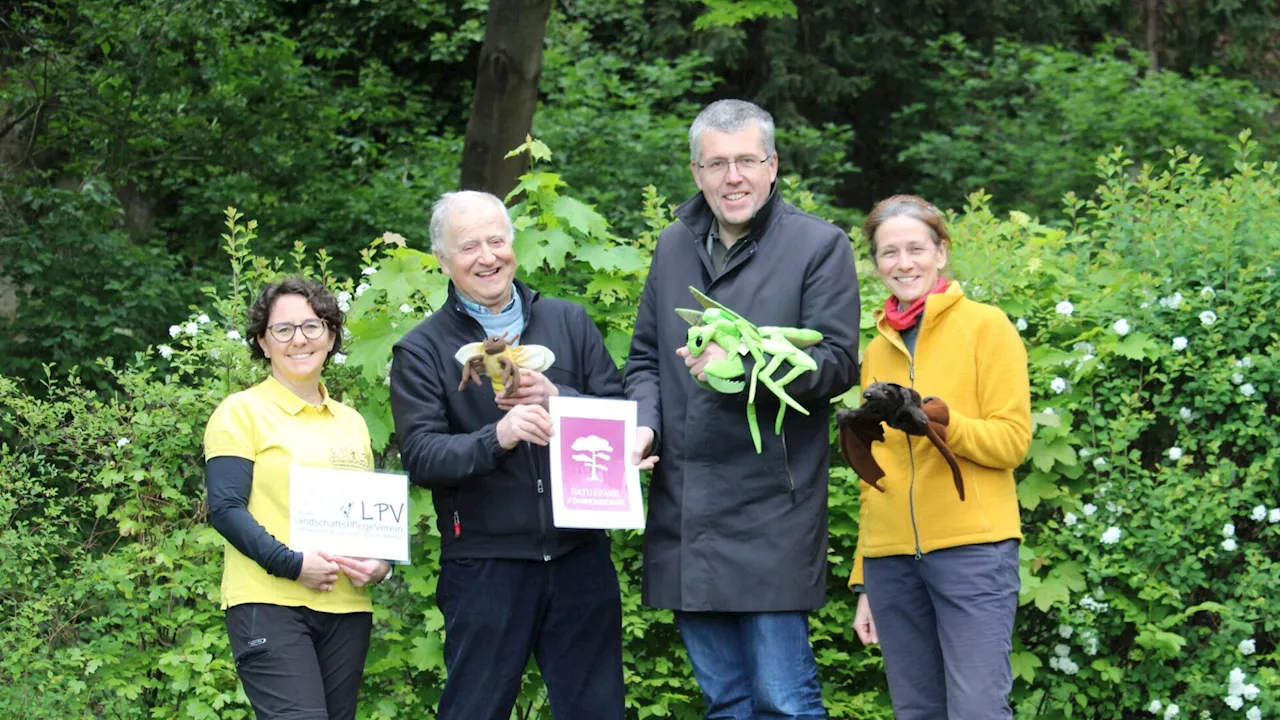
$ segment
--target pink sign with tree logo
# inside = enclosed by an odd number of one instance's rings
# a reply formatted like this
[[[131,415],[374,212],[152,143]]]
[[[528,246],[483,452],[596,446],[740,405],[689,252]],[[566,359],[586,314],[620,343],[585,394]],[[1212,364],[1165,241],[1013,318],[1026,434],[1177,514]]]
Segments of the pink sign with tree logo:
[[[563,502],[567,508],[627,511],[629,507],[625,470],[627,459],[622,452],[625,445],[625,422],[620,420],[573,417],[564,417],[556,437],[561,445],[560,449]]]
[[[636,420],[636,405],[630,401],[575,397],[555,397],[550,402],[554,433],[550,448],[552,468],[551,487],[554,523],[559,528],[643,528],[644,519],[638,469],[630,462],[631,448],[634,443]]]

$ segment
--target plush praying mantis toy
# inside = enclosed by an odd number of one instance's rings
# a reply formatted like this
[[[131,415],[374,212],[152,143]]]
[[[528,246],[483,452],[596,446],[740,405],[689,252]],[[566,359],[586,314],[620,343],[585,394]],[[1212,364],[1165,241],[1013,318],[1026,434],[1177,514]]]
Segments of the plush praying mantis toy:
[[[510,397],[520,385],[520,369],[544,371],[554,363],[555,355],[549,348],[538,345],[511,346],[520,335],[509,341],[504,333],[500,336],[493,335],[486,337],[484,341],[469,343],[460,348],[454,357],[464,366],[458,390],[462,391],[470,380],[477,385],[481,384],[480,375],[488,375],[494,394]]]
[[[810,413],[784,390],[785,386],[805,372],[817,370],[817,363],[802,349],[820,342],[823,337],[820,332],[808,329],[770,326],[756,326],[691,286],[691,293],[704,310],[677,308],[675,312],[691,326],[688,332],[687,347],[692,356],[699,357],[712,341],[723,348],[728,355],[725,359],[711,362],[704,366],[705,384],[695,379],[700,386],[723,393],[736,393],[748,389],[746,415],[757,454],[762,450],[760,433],[754,405],[758,385],[763,385],[781,401],[775,424],[775,433],[781,434],[784,416],[788,406],[805,415]],[[748,378],[743,359],[749,354],[755,361]],[[774,375],[784,364],[791,367],[781,378],[774,379]]]

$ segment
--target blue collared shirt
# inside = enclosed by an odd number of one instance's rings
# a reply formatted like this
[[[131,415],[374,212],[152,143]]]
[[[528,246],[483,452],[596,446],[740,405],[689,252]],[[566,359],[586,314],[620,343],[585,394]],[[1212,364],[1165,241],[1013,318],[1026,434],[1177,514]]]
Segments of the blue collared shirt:
[[[472,301],[458,292],[458,297],[467,313],[479,322],[486,336],[493,335],[500,336],[506,333],[508,340],[515,338],[522,332],[524,325],[524,312],[519,292],[513,287],[511,301],[498,313],[494,313],[488,308]],[[511,345],[518,345],[519,341],[514,341]]]

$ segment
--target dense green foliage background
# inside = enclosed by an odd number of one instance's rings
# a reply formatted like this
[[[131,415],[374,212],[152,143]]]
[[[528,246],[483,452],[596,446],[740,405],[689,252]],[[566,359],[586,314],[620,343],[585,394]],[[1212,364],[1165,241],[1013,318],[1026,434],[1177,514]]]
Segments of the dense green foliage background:
[[[870,203],[895,191],[917,192],[955,210],[956,261],[969,294],[1001,306],[1017,321],[1031,352],[1037,435],[1018,485],[1027,536],[1015,661],[1018,717],[1274,717],[1278,710],[1276,557],[1280,556],[1280,444],[1275,425],[1280,335],[1272,316],[1280,291],[1280,204],[1275,171],[1279,23],[1276,0],[1160,1],[1155,73],[1143,15],[1132,1],[1070,0],[1061,3],[847,0],[830,2],[578,0],[553,7],[530,154],[534,162],[514,203],[522,273],[545,292],[584,301],[621,360],[655,236],[689,193],[687,123],[706,100],[732,95],[759,100],[778,118],[783,191],[791,201],[853,230]],[[217,609],[221,538],[205,524],[199,440],[204,422],[219,399],[261,377],[230,331],[243,332],[243,305],[260,283],[282,272],[311,272],[350,296],[350,354],[326,373],[331,386],[366,416],[387,468],[397,464],[384,382],[390,344],[439,303],[445,282],[426,250],[425,206],[454,186],[487,4],[473,0],[17,1],[0,11],[0,564],[0,714],[33,717],[247,717]],[[415,564],[381,588],[361,712],[367,717],[428,717],[441,688],[441,619],[433,601],[437,546],[429,518],[416,517]],[[852,639],[853,596],[842,589],[857,533],[856,479],[837,461],[832,478],[831,602],[812,621],[826,699],[833,717],[889,718],[878,653]],[[623,582],[630,713],[636,717],[700,717],[700,697],[668,614],[639,607],[640,537],[618,533],[614,551]],[[535,672],[520,701],[520,717],[547,717]],[[863,265],[864,328],[883,291]],[[214,227],[232,204],[222,240]]]

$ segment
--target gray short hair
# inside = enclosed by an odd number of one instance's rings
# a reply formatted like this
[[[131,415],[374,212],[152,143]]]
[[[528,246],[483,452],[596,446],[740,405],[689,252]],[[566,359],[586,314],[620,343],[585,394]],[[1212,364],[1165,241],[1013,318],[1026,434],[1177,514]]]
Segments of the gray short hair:
[[[468,190],[444,193],[433,205],[429,228],[432,253],[445,254],[446,242],[445,234],[448,223],[455,213],[477,202],[490,202],[500,211],[505,223],[508,239],[514,243],[514,227],[507,208],[501,199],[487,192]]]
[[[700,138],[704,131],[709,130],[725,133],[733,133],[742,130],[748,122],[754,122],[759,129],[763,146],[767,156],[776,152],[775,141],[775,126],[771,114],[753,103],[735,99],[724,99],[712,103],[702,110],[692,123],[689,134],[691,161],[698,162],[700,152]]]

